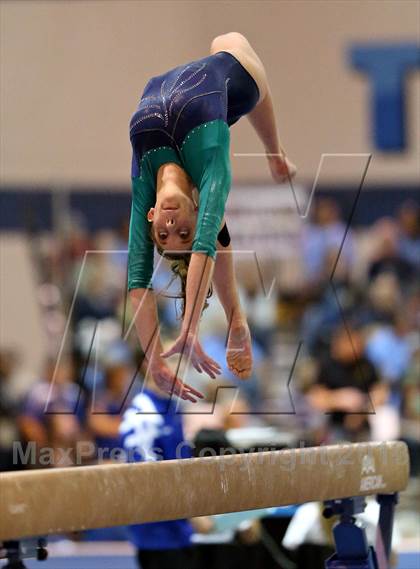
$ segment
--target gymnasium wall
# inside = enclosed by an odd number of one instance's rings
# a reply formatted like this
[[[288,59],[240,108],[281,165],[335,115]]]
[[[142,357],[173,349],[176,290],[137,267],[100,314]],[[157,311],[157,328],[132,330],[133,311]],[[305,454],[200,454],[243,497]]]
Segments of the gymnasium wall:
[[[322,153],[374,153],[367,182],[384,186],[413,184],[419,178],[420,134],[420,74],[418,69],[404,76],[406,145],[400,152],[381,152],[372,142],[373,121],[371,102],[371,84],[366,75],[353,69],[349,62],[349,49],[356,44],[370,42],[419,44],[419,5],[418,1],[336,0],[215,1],[84,1],[68,2],[46,1],[4,1],[0,4],[1,30],[1,183],[7,187],[52,187],[69,186],[129,188],[130,155],[128,122],[144,85],[150,76],[191,59],[206,55],[212,37],[228,31],[240,31],[248,37],[265,63],[271,82],[281,134],[288,152],[299,166],[299,183],[312,183]],[[270,182],[263,158],[234,158],[233,167],[235,183]],[[356,178],[354,161],[350,159],[330,160],[321,173],[320,184],[353,184]],[[232,149],[236,152],[260,152],[262,148],[248,123],[244,119],[232,131]]]

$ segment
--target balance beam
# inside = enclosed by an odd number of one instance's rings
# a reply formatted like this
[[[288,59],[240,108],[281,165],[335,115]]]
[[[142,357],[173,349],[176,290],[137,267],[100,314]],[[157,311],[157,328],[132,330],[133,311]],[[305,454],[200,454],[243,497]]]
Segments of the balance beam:
[[[395,493],[405,489],[410,475],[407,446],[401,442],[353,444],[225,456],[130,464],[112,464],[0,474],[0,541],[112,526],[168,520],[327,500],[366,495]]]

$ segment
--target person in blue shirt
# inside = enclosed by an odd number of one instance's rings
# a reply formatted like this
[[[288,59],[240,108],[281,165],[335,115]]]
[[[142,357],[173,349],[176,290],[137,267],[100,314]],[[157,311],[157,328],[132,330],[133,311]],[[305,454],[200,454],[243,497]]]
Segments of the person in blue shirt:
[[[398,232],[399,232],[398,241],[398,249],[401,257],[412,265],[418,276],[420,269],[420,205],[413,200],[410,200],[403,203],[397,214]]]
[[[191,448],[184,438],[182,415],[177,408],[176,403],[150,381],[139,395],[135,396],[130,406],[123,415],[120,427],[121,441],[129,462],[152,461],[191,458]],[[139,564],[142,569],[196,569],[196,552],[191,542],[193,527],[188,519],[131,525],[128,529],[129,540],[137,547]]]

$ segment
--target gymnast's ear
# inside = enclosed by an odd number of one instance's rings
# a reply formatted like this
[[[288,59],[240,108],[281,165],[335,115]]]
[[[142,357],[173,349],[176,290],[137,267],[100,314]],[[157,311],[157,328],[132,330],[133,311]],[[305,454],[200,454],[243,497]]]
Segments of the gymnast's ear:
[[[152,222],[154,218],[154,214],[155,210],[153,207],[148,211],[147,216],[147,220],[150,222]]]

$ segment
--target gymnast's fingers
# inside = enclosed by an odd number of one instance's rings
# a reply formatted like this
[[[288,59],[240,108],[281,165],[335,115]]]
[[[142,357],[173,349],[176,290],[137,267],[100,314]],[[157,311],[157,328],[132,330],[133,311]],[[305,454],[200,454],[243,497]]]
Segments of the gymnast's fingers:
[[[197,344],[196,353],[199,358],[200,358],[201,362],[201,364],[205,363],[213,368],[219,371],[220,374],[221,370],[221,367],[218,362],[206,354],[200,344]]]
[[[173,345],[173,346],[160,354],[161,357],[166,358],[170,357],[170,356],[175,354],[178,353],[179,350],[177,342]]]
[[[200,362],[203,367],[204,365],[208,368],[213,369],[211,370],[219,376],[222,370],[220,365],[216,362],[210,358],[208,358]]]
[[[191,362],[196,371],[200,373],[201,374],[203,370],[201,364],[200,366],[200,362],[195,358],[193,358],[192,357]]]
[[[221,368],[210,358],[203,357],[205,358],[200,358],[194,357],[192,360],[193,365],[198,372],[202,373],[202,370],[213,379],[221,373]]]
[[[206,361],[207,365],[210,365],[213,369],[218,375],[221,373],[222,369],[220,365],[215,361],[210,358],[210,361]]]
[[[196,397],[200,399],[204,399],[204,395],[200,392],[197,390],[186,384],[182,384],[183,388],[188,390],[189,394],[191,394]]]
[[[220,369],[215,368],[205,362],[202,362],[201,365],[203,369],[203,371],[213,379],[214,379],[221,373]]]
[[[211,366],[217,374],[220,374],[221,372],[221,368],[220,364],[211,358],[210,357],[206,357],[205,363],[207,364],[205,365]]]
[[[197,402],[197,399],[202,399],[205,397],[201,393],[195,390],[186,384],[179,383],[176,387],[176,393],[181,399],[195,403]]]
[[[216,374],[210,369],[212,368],[207,368],[203,366],[203,369],[206,374],[212,379],[214,379],[216,378]]]

